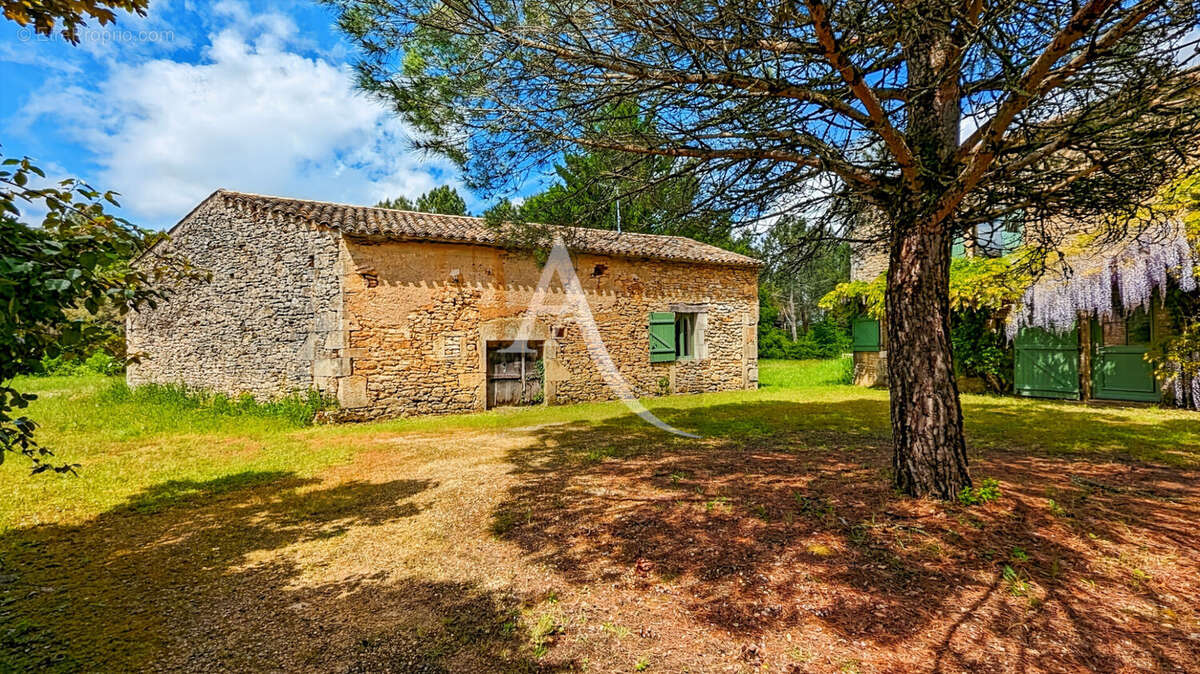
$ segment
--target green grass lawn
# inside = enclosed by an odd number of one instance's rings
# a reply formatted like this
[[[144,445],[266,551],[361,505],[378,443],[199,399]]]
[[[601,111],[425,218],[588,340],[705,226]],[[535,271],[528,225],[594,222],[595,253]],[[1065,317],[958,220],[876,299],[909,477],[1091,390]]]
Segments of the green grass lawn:
[[[759,360],[760,385],[764,388],[795,388],[814,387],[851,384],[853,376],[853,360],[849,356],[838,359],[790,361],[786,360]]]
[[[129,400],[107,394],[121,379],[96,375],[84,377],[43,377],[19,379],[17,385],[40,396],[28,413],[42,426],[38,438],[64,462],[81,463],[80,477],[20,479],[29,466],[20,457],[10,457],[0,468],[0,479],[15,487],[11,499],[0,505],[0,531],[21,524],[78,520],[120,504],[131,494],[155,484],[182,480],[205,481],[248,471],[266,472],[286,470],[304,476],[353,456],[353,437],[377,429],[431,432],[470,429],[497,430],[539,424],[605,420],[628,414],[624,407],[616,402],[547,407],[505,409],[479,414],[394,420],[367,425],[326,426],[304,429],[284,418],[221,414],[178,404]],[[838,381],[846,361],[762,361],[760,375],[762,390],[750,396],[786,388],[827,386]],[[746,397],[743,392],[647,401],[651,409],[664,407],[694,409],[715,401]],[[718,430],[742,427],[765,429],[764,421],[724,422]],[[327,438],[331,442],[312,442],[312,438]]]
[[[623,405],[613,402],[497,410],[485,413],[303,428],[286,419],[271,416],[229,415],[170,404],[125,400],[106,394],[120,378],[90,377],[43,377],[20,380],[17,384],[40,395],[28,412],[42,427],[38,437],[64,461],[81,464],[79,477],[45,476],[23,479],[28,463],[13,456],[0,466],[0,479],[13,489],[0,507],[0,532],[12,527],[46,522],[77,521],[122,503],[129,495],[156,484],[179,480],[205,481],[251,471],[288,471],[307,477],[328,466],[349,460],[355,453],[354,437],[381,432],[443,432],[489,430],[581,422],[594,424],[628,416]],[[971,448],[1019,447],[1048,454],[1089,453],[1189,468],[1200,468],[1200,418],[1187,412],[1150,407],[1096,406],[1008,397],[963,395]],[[845,385],[850,359],[797,361],[764,360],[760,364],[760,390],[648,399],[646,405],[669,422],[704,435],[735,436],[768,435],[783,428],[819,431],[862,431],[883,438],[887,433],[886,392]],[[776,417],[780,403],[808,403],[803,415]],[[701,411],[713,408],[722,410],[715,416]]]
[[[970,600],[997,611],[984,634],[1012,654],[1020,634],[1071,632],[1082,655],[1073,665],[1149,667],[1137,654],[1160,648],[1159,664],[1184,663],[1173,630],[1200,631],[1195,611],[1187,608],[1199,585],[1193,551],[1182,544],[1197,527],[1195,470],[1200,469],[1200,416],[1181,411],[965,395],[963,402],[974,474],[999,478],[1007,501],[980,512],[949,505],[910,521],[894,513],[917,508],[889,492],[887,392],[846,386],[847,361],[762,361],[759,390],[649,399],[645,404],[669,424],[704,436],[699,443],[664,435],[613,403],[510,409],[467,415],[305,428],[286,416],[226,413],[112,393],[117,380],[101,377],[28,379],[17,384],[40,395],[28,412],[42,427],[38,437],[63,460],[80,464],[79,476],[27,476],[28,462],[9,455],[0,471],[0,670],[121,670],[133,668],[405,669],[405,657],[459,671],[544,667],[627,669],[644,657],[665,671],[724,669],[723,644],[753,628],[778,661],[818,669],[889,667],[886,652],[912,652],[916,669],[945,654],[943,622],[928,616],[885,639],[853,634],[864,620],[847,599],[919,612]],[[1008,562],[1033,590],[993,596],[987,585],[1015,546],[1024,562]],[[768,603],[751,616],[736,612],[769,596],[830,607],[818,616]],[[756,574],[772,580],[784,558],[799,573],[745,596],[740,588]],[[1074,588],[1098,588],[1120,599],[1076,598]],[[1127,657],[1104,650],[1122,639],[1136,643]],[[1065,624],[1064,610],[1104,623]],[[1059,612],[1028,613],[1034,596]],[[1141,624],[1142,611],[1175,617]],[[808,651],[843,658],[806,661]]]

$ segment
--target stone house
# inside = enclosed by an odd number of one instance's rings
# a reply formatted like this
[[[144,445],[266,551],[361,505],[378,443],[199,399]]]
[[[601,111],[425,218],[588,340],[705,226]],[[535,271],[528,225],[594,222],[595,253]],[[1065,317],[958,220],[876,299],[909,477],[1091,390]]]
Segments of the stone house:
[[[219,191],[207,198],[173,228],[165,246],[211,274],[211,281],[184,281],[166,301],[132,314],[127,321],[128,350],[143,357],[128,369],[128,384],[175,383],[208,390],[266,398],[297,390],[317,389],[335,397],[345,418],[476,411],[507,404],[562,403],[613,398],[578,321],[571,315],[540,314],[521,348],[511,346],[543,273],[534,250],[510,246],[499,231],[478,218],[419,213]],[[574,269],[599,334],[618,372],[638,396],[756,388],[759,261],[686,238],[574,228],[549,228],[568,244]],[[556,282],[547,302],[562,301],[564,287]]]

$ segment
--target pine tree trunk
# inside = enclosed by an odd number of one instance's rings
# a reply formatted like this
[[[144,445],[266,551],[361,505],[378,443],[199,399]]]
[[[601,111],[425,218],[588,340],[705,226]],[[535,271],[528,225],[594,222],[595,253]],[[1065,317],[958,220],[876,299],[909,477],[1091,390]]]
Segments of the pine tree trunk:
[[[910,496],[952,499],[971,482],[968,472],[961,409],[951,350],[949,297],[950,235],[945,228],[914,225],[896,229],[891,245],[886,301],[888,351],[887,360],[894,453],[893,462],[895,485]]]

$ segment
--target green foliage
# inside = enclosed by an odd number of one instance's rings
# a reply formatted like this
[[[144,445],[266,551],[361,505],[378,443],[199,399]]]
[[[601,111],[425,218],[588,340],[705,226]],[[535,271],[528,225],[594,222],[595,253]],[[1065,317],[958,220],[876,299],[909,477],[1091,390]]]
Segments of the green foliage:
[[[1018,301],[1033,280],[1025,269],[1028,265],[1025,251],[1020,250],[1002,257],[960,257],[952,260],[950,272],[950,303],[952,311],[973,310],[986,310],[998,314],[1008,311]],[[831,310],[840,308],[855,313],[862,313],[883,320],[885,312],[886,273],[871,281],[852,281],[839,284],[819,301],[822,307]]]
[[[249,416],[281,419],[297,427],[309,426],[313,424],[318,413],[335,407],[335,402],[314,390],[296,392],[268,401],[260,401],[248,394],[233,396],[193,389],[180,385],[147,384],[132,389],[123,382],[117,382],[101,392],[98,398],[101,403],[112,404],[135,403],[182,411],[197,411],[226,416]]]
[[[415,210],[422,212],[449,215],[467,215],[466,202],[455,188],[449,185],[443,185],[433,189],[417,198],[415,206]]]
[[[821,299],[849,277],[849,247],[845,245],[832,246],[813,240],[815,233],[802,218],[781,218],[763,239],[761,254],[764,264],[760,277],[759,349],[761,357],[798,359],[836,357],[849,348],[849,323],[844,313],[831,311],[820,306]]]
[[[958,501],[964,505],[972,506],[985,504],[998,500],[1001,495],[998,479],[990,478],[986,478],[981,481],[980,486],[976,487],[964,487],[958,495]]]
[[[388,209],[410,211],[414,210],[414,206],[411,200],[402,195],[391,199],[383,199],[376,203],[374,207]]]
[[[782,329],[774,326],[760,326],[758,336],[758,349],[760,358],[771,359],[803,360],[837,358],[850,350],[850,337],[843,326],[826,320],[813,325],[795,341],[791,340],[789,334]]]
[[[1023,572],[1019,571],[1008,565],[1004,565],[1002,572],[1002,576],[1009,591],[1014,596],[1024,596],[1029,592],[1030,588],[1029,584]]]
[[[1185,224],[1187,237],[1195,247],[1200,248],[1200,170],[1195,170],[1167,186],[1156,206],[1161,212],[1173,217],[1180,217]]]
[[[468,215],[465,201],[455,187],[448,185],[441,185],[419,196],[415,203],[403,195],[394,198],[381,200],[374,205],[378,208],[382,208],[449,215]]]
[[[33,462],[33,472],[73,470],[70,465],[53,465],[45,461],[53,454],[34,440],[35,423],[14,411],[25,408],[31,398],[9,385],[15,376],[38,371],[44,358],[77,357],[94,350],[95,344],[112,336],[104,324],[89,318],[109,309],[119,316],[144,304],[151,306],[164,295],[155,286],[164,276],[191,273],[183,262],[159,256],[152,263],[136,266],[131,263],[161,237],[108,214],[105,206],[117,205],[114,192],[101,192],[79,181],[66,180],[49,187],[33,187],[31,183],[44,179],[44,173],[28,159],[9,159],[0,166],[0,462],[10,452],[22,453]],[[35,205],[47,211],[39,228],[19,221],[22,206]]]
[[[1009,255],[995,258],[977,256],[952,259],[950,272],[951,338],[956,367],[961,374],[980,378],[991,392],[1007,392],[1012,390],[1013,350],[1003,333],[1004,319],[1013,306],[1017,303],[1032,280],[1026,270],[1025,251],[1019,250]],[[882,320],[885,314],[886,273],[869,282],[855,281],[840,284],[820,301],[826,309],[852,314],[860,313]]]
[[[1185,293],[1174,287],[1164,295],[1164,305],[1175,328],[1169,333],[1160,337],[1146,354],[1147,360],[1153,365],[1156,377],[1163,382],[1190,382],[1200,378],[1200,292]],[[1185,385],[1178,388],[1184,398],[1175,402],[1182,406],[1192,408],[1200,407],[1200,401],[1195,400],[1192,387]]]
[[[493,225],[516,223],[525,228],[534,228],[525,236],[544,240],[546,232],[537,230],[537,225],[572,226],[610,230],[684,236],[746,254],[754,254],[749,241],[736,235],[734,222],[727,214],[705,213],[699,208],[700,184],[683,170],[682,160],[671,157],[657,157],[605,149],[589,149],[566,154],[554,168],[558,180],[541,192],[529,196],[519,207],[506,200],[489,209],[485,215]],[[623,102],[608,106],[605,122],[588,127],[585,136],[597,139],[609,139],[632,133],[654,133],[654,123],[646,117],[635,103]],[[509,232],[509,237],[519,237],[520,232]]]
[[[542,613],[530,630],[530,643],[535,658],[541,658],[546,655],[555,635],[563,634],[563,628],[555,616],[549,613]]]
[[[124,362],[103,351],[96,351],[83,360],[74,359],[62,354],[54,357],[44,357],[40,364],[39,374],[50,376],[75,376],[98,375],[112,376],[121,373],[124,369]]]
[[[5,17],[22,26],[32,25],[38,34],[50,36],[58,26],[64,39],[76,45],[79,41],[78,31],[90,18],[102,25],[112,23],[116,19],[114,10],[145,16],[149,0],[0,0],[0,9]]]
[[[682,235],[719,244],[729,242],[732,224],[729,219],[717,217],[699,218],[691,215],[699,192],[699,184],[692,177],[672,177],[680,160],[668,157],[650,157],[611,150],[590,150],[566,154],[555,169],[559,182],[528,198],[521,207],[521,215],[528,221],[557,225],[573,225],[612,230],[638,232]],[[590,134],[598,137],[619,135],[633,131],[650,132],[653,124],[640,115],[636,105],[625,103],[616,106],[618,118],[591,129]]]
[[[884,274],[869,282],[857,280],[840,283],[820,300],[819,306],[830,311],[843,311],[850,315],[866,315],[882,321],[885,313],[886,274]]]
[[[1145,357],[1154,366],[1155,376],[1162,382],[1183,382],[1178,391],[1183,396],[1175,404],[1200,410],[1200,400],[1195,399],[1194,392],[1187,383],[1200,379],[1200,292],[1185,293],[1174,286],[1162,296],[1174,330],[1158,339]],[[1156,206],[1163,213],[1183,220],[1186,236],[1195,251],[1200,251],[1200,171],[1192,171],[1164,189],[1162,198]]]
[[[1009,255],[993,258],[978,256],[956,258],[952,260],[950,272],[950,301],[952,310],[959,311],[968,309],[989,310],[995,312],[1006,311],[1019,301],[1033,279],[1025,270],[1027,266],[1026,251],[1019,250]]]
[[[64,313],[69,319],[80,321],[85,327],[80,331],[81,341],[73,351],[82,354],[89,354],[98,351],[103,351],[118,360],[124,361],[127,357],[125,337],[125,320],[119,309],[111,304],[102,304],[97,312],[92,312],[83,307],[77,307]]]
[[[1003,334],[1003,324],[992,312],[976,309],[962,309],[952,314],[951,335],[955,365],[959,373],[967,376],[980,378],[991,392],[1002,393],[1010,392],[1013,386],[1014,354],[1012,346]]]

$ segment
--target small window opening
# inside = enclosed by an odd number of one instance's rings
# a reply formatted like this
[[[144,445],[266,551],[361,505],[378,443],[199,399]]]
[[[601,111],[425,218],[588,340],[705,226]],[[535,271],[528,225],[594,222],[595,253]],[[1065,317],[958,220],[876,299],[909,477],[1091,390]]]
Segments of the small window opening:
[[[696,344],[696,313],[675,313],[675,351],[677,359],[687,359],[694,358],[697,351]]]
[[[603,264],[598,264],[594,266],[593,271],[591,275],[594,277],[598,277],[603,275],[607,270],[607,266]]]

